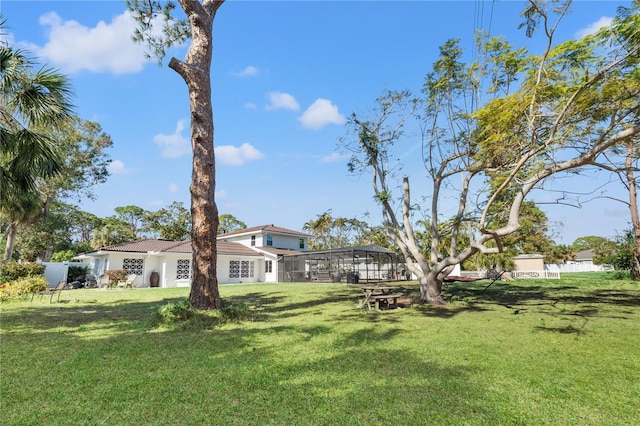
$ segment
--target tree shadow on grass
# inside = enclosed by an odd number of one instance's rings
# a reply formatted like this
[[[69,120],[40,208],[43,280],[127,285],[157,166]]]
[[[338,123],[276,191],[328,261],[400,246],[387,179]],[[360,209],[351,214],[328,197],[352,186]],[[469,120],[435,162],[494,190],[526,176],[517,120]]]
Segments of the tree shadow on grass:
[[[267,321],[271,319],[281,319],[304,315],[322,314],[325,308],[332,304],[343,304],[346,302],[353,302],[353,307],[358,300],[353,290],[346,288],[338,290],[333,289],[330,291],[324,292],[318,291],[313,298],[308,298],[308,295],[304,295],[302,301],[287,302],[288,295],[281,293],[266,292],[262,293],[255,292],[242,295],[235,295],[224,298],[233,303],[247,303],[253,307],[255,314],[254,321]]]
[[[461,313],[480,312],[504,308],[511,310],[515,316],[533,312],[557,317],[581,319],[582,324],[578,326],[572,325],[564,327],[536,327],[536,331],[550,331],[565,334],[576,334],[583,333],[590,318],[628,319],[634,316],[636,308],[640,307],[640,290],[628,290],[579,287],[567,285],[542,285],[519,283],[496,282],[492,287],[475,283],[454,284],[448,287],[447,292],[452,301],[452,307],[440,307],[426,306],[420,308],[425,315],[445,318],[449,318]]]

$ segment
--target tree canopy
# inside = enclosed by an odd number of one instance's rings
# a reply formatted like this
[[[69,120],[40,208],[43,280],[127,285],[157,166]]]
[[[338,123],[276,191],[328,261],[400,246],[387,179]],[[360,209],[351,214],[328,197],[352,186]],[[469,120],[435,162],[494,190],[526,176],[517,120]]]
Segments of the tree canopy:
[[[501,37],[489,38],[480,32],[476,40],[477,59],[467,64],[459,40],[450,40],[441,47],[440,57],[426,76],[421,96],[415,96],[407,91],[386,90],[369,116],[351,115],[343,145],[352,155],[349,167],[350,172],[370,173],[374,193],[381,206],[385,226],[403,252],[409,269],[419,278],[422,298],[431,303],[446,303],[441,294],[443,280],[453,267],[478,253],[491,254],[504,252],[510,236],[527,224],[522,219],[522,210],[527,208],[526,199],[549,179],[593,167],[603,152],[639,134],[638,114],[640,91],[637,62],[640,43],[637,28],[640,2],[634,1],[632,9],[621,9],[613,24],[595,34],[556,45],[553,37],[571,1],[549,3],[530,0],[523,14],[528,35],[546,37],[547,49],[540,55],[531,54],[522,48],[514,48]],[[429,182],[424,204],[416,203],[411,191],[411,177],[405,173],[397,151],[414,143],[417,137],[422,149],[422,163]],[[425,255],[417,243],[415,225],[425,217],[430,251]],[[450,223],[445,234],[441,225],[445,220]],[[455,194],[456,204],[451,206],[451,193]],[[440,249],[447,246],[446,256]]]
[[[52,178],[61,172],[64,166],[62,153],[51,132],[59,128],[72,116],[71,87],[67,77],[51,69],[43,67],[37,68],[37,63],[27,51],[14,48],[4,41],[0,46],[0,195],[0,215],[6,218],[9,223],[6,233],[5,261],[11,258],[18,224],[32,222],[41,212],[46,199],[39,186],[42,179]],[[0,14],[0,31],[6,23]]]

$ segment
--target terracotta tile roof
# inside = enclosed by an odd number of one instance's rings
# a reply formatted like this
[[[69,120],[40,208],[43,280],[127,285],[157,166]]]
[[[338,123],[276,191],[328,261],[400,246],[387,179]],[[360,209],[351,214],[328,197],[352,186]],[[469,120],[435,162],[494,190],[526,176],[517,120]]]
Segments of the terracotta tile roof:
[[[238,243],[229,242],[221,241],[217,241],[217,247],[218,255],[233,255],[252,256],[261,257],[260,253],[250,248]]]
[[[123,243],[103,247],[99,250],[103,251],[136,252],[143,253],[152,252],[191,252],[190,241],[177,241],[148,239],[144,239],[131,242]]]
[[[192,253],[191,241],[173,241],[165,240],[145,239],[132,242],[117,244],[101,248],[100,251],[117,252],[143,253],[154,252],[179,253]],[[227,242],[223,241],[217,241],[217,250],[219,255],[232,255],[255,256],[260,256],[259,253],[249,248],[238,243]]]
[[[222,234],[218,234],[218,239],[225,238],[225,237],[234,235],[251,234],[262,232],[263,233],[269,233],[291,235],[303,237],[309,237],[310,235],[306,233],[285,228],[279,227],[272,225],[263,225],[261,226],[251,227],[227,233]]]

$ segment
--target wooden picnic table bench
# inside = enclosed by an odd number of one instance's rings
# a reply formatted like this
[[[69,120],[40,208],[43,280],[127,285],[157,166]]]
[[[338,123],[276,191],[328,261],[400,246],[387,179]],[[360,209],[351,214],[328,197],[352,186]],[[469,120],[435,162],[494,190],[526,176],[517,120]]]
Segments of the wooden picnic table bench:
[[[387,294],[373,294],[368,297],[366,301],[367,306],[370,311],[373,305],[377,311],[382,307],[393,308],[397,308],[397,304],[398,298],[402,296],[402,294],[396,293],[391,293]]]
[[[374,307],[378,311],[381,307],[392,308],[396,308],[398,299],[402,294],[398,293],[394,293],[395,288],[387,286],[362,286],[363,294],[360,296],[364,298],[360,304],[360,308],[364,308],[365,306],[371,311]]]

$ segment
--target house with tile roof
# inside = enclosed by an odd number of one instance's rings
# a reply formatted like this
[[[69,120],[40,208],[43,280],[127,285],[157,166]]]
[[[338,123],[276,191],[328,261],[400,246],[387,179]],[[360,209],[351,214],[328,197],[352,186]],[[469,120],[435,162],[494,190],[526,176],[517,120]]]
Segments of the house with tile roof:
[[[283,266],[280,260],[286,255],[291,255],[305,253],[308,249],[308,240],[310,235],[305,233],[284,228],[277,227],[273,225],[265,225],[263,226],[253,227],[239,230],[232,232],[218,235],[218,242],[237,243],[255,250],[261,254],[264,258],[264,282],[278,282],[283,281],[283,271],[279,270]]]
[[[308,234],[272,225],[265,225],[217,235],[217,267],[219,284],[262,282],[278,282],[278,261],[284,253],[288,255],[305,252],[308,247]],[[77,256],[76,260],[91,264],[91,273],[97,277],[103,276],[106,270],[122,269],[129,274],[135,274],[136,278],[132,285],[136,287],[151,287],[155,282],[151,275],[157,277],[158,287],[189,287],[191,282],[191,272],[192,254],[190,241],[172,241],[152,239],[145,239],[137,241],[107,246],[96,251]]]

